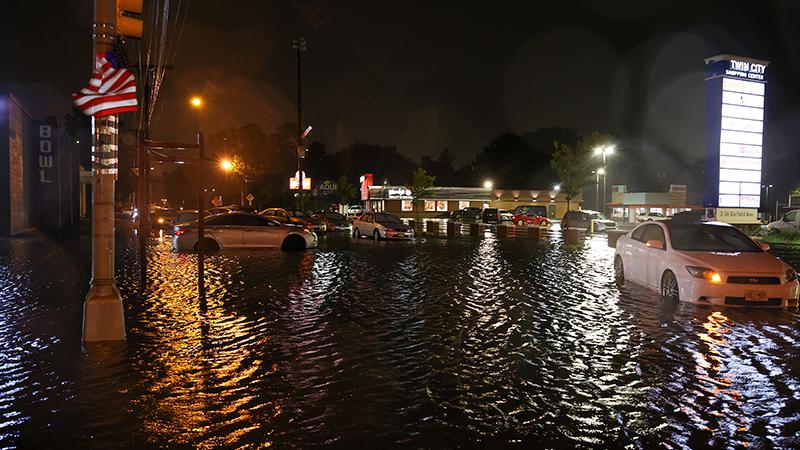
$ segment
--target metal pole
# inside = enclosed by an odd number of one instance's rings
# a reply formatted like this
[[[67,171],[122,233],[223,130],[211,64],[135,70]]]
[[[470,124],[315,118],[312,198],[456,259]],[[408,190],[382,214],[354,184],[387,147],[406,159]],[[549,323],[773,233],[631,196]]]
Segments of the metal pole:
[[[204,172],[204,160],[203,137],[202,133],[197,133],[198,155],[198,244],[197,254],[198,262],[198,293],[200,298],[204,298],[205,294],[204,277],[204,229],[205,207]]]
[[[293,41],[293,47],[296,51],[297,73],[297,141],[298,176],[299,182],[300,209],[303,210],[304,196],[303,183],[304,179],[303,166],[302,162],[304,150],[303,138],[302,135],[303,131],[302,122],[302,107],[301,74],[301,52],[306,50],[306,40],[301,36],[299,40]]]
[[[603,182],[604,180],[603,186],[604,190],[602,195],[603,205],[602,212],[604,216],[606,213],[607,201],[606,203],[607,183],[607,177],[608,171],[606,165],[606,154],[604,150],[603,155],[603,171],[604,169],[603,178]]]
[[[596,171],[596,207],[598,210],[599,212],[599,171]]]
[[[146,154],[147,150],[145,146],[145,134],[140,132],[137,146],[138,158],[137,164],[139,168],[137,180],[137,206],[138,214],[137,218],[138,222],[137,226],[139,238],[140,285],[142,290],[146,289],[147,267],[147,243],[148,227],[149,221],[147,212],[149,209],[146,199],[146,174],[148,170]]]
[[[114,269],[114,192],[117,168],[118,123],[116,114],[92,120],[93,148],[92,268],[92,279],[84,306],[83,326],[82,335],[85,342],[98,341],[125,340],[124,314],[121,297],[116,285]],[[95,0],[93,32],[94,44],[92,59],[96,53],[106,52],[112,49],[116,31],[116,0]]]
[[[139,168],[137,183],[138,232],[139,238],[140,285],[142,290],[146,289],[147,267],[147,242],[150,230],[149,215],[149,199],[147,195],[149,179],[149,151],[146,147],[145,142],[149,137],[148,115],[149,107],[149,97],[150,89],[149,82],[146,82],[144,86],[142,114],[144,118],[143,131],[139,134],[138,157],[137,164]]]

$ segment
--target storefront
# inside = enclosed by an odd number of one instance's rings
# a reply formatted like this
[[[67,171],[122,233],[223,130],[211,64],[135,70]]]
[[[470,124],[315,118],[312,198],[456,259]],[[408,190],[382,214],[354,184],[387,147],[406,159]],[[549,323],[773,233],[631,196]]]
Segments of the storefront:
[[[687,203],[686,190],[686,185],[670,185],[670,192],[627,192],[627,186],[623,185],[612,186],[612,200],[608,205],[611,212],[609,219],[622,223],[635,223],[637,214],[652,213],[659,213],[666,216],[670,216],[682,211],[693,210],[702,210],[700,204],[692,205]]]
[[[518,206],[525,205],[544,206],[548,211],[548,216],[552,218],[561,218],[567,209],[566,199],[562,192],[541,190],[518,190],[460,187],[433,187],[428,190],[428,195],[418,201],[419,218],[439,218],[450,212],[469,207],[485,208],[490,207],[512,211]],[[365,202],[367,210],[390,212],[402,218],[411,218],[416,216],[410,190],[403,186],[379,186],[368,186],[368,197]],[[571,209],[578,209],[580,205],[580,197],[571,201]]]

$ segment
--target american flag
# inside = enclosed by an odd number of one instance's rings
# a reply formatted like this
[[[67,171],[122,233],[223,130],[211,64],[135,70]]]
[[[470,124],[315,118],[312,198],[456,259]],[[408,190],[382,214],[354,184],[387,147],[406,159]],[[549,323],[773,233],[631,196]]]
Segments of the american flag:
[[[78,94],[72,94],[73,102],[84,114],[93,116],[97,118],[124,112],[137,112],[136,83],[133,73],[124,67],[126,58],[115,45],[115,50],[104,53],[97,53],[94,72],[88,86],[84,88]]]

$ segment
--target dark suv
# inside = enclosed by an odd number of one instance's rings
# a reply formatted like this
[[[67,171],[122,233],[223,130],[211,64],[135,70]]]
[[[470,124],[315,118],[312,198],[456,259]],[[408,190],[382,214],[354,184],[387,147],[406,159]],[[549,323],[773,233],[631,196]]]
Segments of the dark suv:
[[[611,229],[616,229],[616,222],[610,220],[606,218],[601,214],[599,212],[587,210],[583,210],[579,211],[568,211],[564,216],[561,222],[561,229],[577,228],[590,229],[591,227],[592,221],[594,221],[594,230],[599,232]]]
[[[483,211],[482,222],[489,224],[498,224],[501,219],[500,211],[496,208],[485,208]]]
[[[456,220],[469,219],[474,220],[478,220],[482,217],[482,212],[480,208],[476,207],[467,207],[456,211],[452,212],[451,217]]]

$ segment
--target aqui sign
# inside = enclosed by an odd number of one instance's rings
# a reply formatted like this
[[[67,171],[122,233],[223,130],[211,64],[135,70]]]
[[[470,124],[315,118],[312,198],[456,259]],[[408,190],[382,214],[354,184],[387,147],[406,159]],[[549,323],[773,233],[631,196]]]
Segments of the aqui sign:
[[[766,72],[769,62],[741,56],[722,54],[705,59],[707,96],[704,188],[703,203],[705,208],[721,208],[724,213],[716,215],[747,220],[756,215],[761,202],[762,163],[765,123]],[[745,208],[753,210],[744,214],[734,214],[723,208]]]

